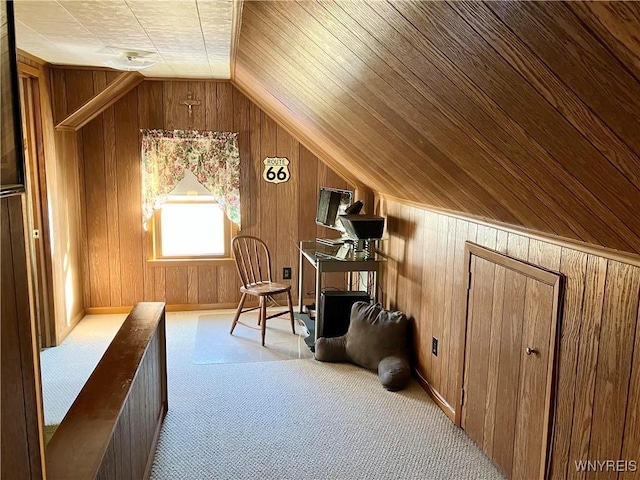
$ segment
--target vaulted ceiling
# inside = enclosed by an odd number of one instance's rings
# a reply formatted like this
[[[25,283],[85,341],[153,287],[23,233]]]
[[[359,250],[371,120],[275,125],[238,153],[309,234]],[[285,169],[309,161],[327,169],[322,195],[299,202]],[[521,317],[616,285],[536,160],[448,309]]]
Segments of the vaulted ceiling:
[[[630,252],[640,252],[640,4],[633,2],[538,2],[346,1],[332,2],[300,1],[243,1],[241,27],[232,82],[330,166],[353,183],[388,196]],[[121,0],[142,11],[146,0]],[[185,4],[205,5],[202,0],[188,0]],[[200,23],[201,32],[208,29],[206,21]],[[190,77],[186,69],[179,77]]]
[[[640,5],[629,2],[375,2],[244,2],[235,83],[336,169],[352,181],[386,195],[636,253],[640,251]]]

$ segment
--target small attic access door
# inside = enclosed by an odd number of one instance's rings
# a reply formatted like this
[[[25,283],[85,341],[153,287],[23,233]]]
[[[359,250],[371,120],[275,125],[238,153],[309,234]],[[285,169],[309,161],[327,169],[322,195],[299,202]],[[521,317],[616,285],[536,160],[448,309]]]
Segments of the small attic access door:
[[[459,408],[461,426],[503,472],[509,478],[545,479],[547,470],[552,412],[552,394],[557,330],[562,282],[562,276],[472,244],[466,243],[466,251],[470,276],[468,286],[466,327],[463,333],[464,356],[462,377],[463,383]]]

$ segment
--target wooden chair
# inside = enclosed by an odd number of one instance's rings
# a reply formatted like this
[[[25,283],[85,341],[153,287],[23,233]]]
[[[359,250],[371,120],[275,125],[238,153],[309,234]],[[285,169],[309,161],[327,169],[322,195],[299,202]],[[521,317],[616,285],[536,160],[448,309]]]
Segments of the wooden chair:
[[[270,257],[269,251],[264,241],[252,236],[240,235],[232,238],[232,249],[239,275],[243,284],[240,288],[242,295],[230,331],[232,335],[235,325],[239,323],[250,328],[258,328],[239,321],[240,314],[246,312],[259,309],[258,324],[261,330],[262,346],[265,344],[266,320],[275,317],[286,314],[287,310],[270,316],[266,315],[267,302],[274,294],[287,293],[288,311],[290,317],[292,331],[295,335],[295,323],[293,311],[290,285],[277,283],[272,281]],[[257,296],[259,300],[259,306],[243,310],[244,305],[247,295]]]

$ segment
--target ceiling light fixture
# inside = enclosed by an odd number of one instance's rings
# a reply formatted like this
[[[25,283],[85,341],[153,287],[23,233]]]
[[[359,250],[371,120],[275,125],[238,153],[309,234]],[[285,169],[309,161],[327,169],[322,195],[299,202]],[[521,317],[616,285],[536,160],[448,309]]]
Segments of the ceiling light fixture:
[[[139,71],[151,67],[159,62],[155,61],[142,59],[137,52],[123,52],[122,55],[112,58],[105,63],[105,65],[118,70],[129,71]]]

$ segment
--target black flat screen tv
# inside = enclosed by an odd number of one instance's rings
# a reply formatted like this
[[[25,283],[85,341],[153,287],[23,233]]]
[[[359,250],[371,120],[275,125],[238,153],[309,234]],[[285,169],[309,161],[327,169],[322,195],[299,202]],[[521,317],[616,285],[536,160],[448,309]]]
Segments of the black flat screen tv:
[[[339,215],[344,214],[347,208],[352,204],[353,198],[353,192],[348,190],[343,190],[326,187],[321,187],[319,191],[316,218],[316,224],[337,230],[344,233],[345,230],[339,219]]]

